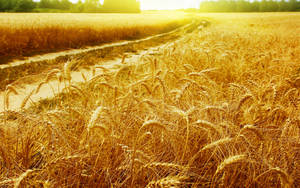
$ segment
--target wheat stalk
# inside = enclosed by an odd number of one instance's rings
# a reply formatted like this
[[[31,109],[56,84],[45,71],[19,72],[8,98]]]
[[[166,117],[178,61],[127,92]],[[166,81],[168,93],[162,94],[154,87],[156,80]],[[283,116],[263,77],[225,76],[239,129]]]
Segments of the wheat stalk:
[[[84,81],[87,82],[87,79],[84,73],[82,72],[81,71],[81,75]]]
[[[282,184],[284,184],[284,187],[287,188],[291,188],[293,183],[293,179],[284,171],[282,170],[278,167],[274,168],[272,168],[261,174],[255,178],[255,181],[258,181],[258,179],[265,175],[269,173],[275,173],[279,175],[281,180]]]
[[[123,55],[121,62],[121,64],[125,64],[125,61],[127,56],[125,55]]]
[[[167,169],[171,168],[181,170],[183,170],[187,168],[181,165],[170,163],[168,163],[154,162],[143,166],[143,168],[162,168],[166,169],[167,167]]]
[[[40,90],[43,85],[47,84],[47,82],[45,81],[44,81],[40,82],[40,83],[37,87],[35,92],[36,94],[39,93]]]
[[[14,188],[19,188],[20,185],[22,181],[23,180],[30,174],[35,171],[33,170],[29,169],[27,170],[17,178],[14,180]]]

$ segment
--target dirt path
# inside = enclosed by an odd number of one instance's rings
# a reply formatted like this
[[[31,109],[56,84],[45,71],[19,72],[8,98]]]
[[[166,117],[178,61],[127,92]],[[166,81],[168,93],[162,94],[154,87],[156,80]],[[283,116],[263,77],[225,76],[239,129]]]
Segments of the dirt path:
[[[41,100],[54,97],[63,91],[65,87],[64,83],[57,80],[49,81],[40,88],[38,92],[35,91],[39,86],[42,80],[45,79],[45,73],[40,73],[31,77],[35,77],[35,82],[27,83],[26,81],[22,82],[18,81],[16,92],[10,92],[7,96],[4,91],[0,92],[0,112],[7,111],[17,111],[21,110],[21,107],[26,108],[35,103]],[[175,40],[169,41],[165,43],[147,49],[132,53],[127,53],[125,61],[122,57],[102,61],[101,64],[91,65],[89,70],[82,68],[76,71],[71,72],[71,84],[76,86],[77,85],[91,79],[94,76],[98,75],[103,74],[103,69],[95,68],[100,65],[106,69],[108,69],[113,72],[119,70],[121,66],[125,64],[127,65],[141,63],[140,58],[146,55],[152,55],[159,54],[161,50],[168,48],[174,44],[175,41],[184,40],[185,36],[198,28],[194,26],[191,28],[190,26],[178,29],[167,34],[160,34],[163,35],[170,35],[175,33],[182,36]],[[88,49],[84,49],[80,51],[76,50],[67,51],[67,55],[76,55],[90,51],[97,52],[97,48],[103,49],[103,45],[102,47],[95,47]],[[33,63],[32,61],[23,61],[15,62],[9,65],[5,65],[0,68],[17,67],[23,64]],[[48,55],[38,58],[46,58],[48,61],[50,57],[55,59],[59,57],[59,53]],[[137,42],[155,39],[157,36],[153,37],[150,37],[136,41]],[[128,42],[113,44],[117,46],[121,45],[122,46],[132,42],[132,41]],[[34,57],[35,60],[38,57]],[[27,101],[26,103],[23,101]]]

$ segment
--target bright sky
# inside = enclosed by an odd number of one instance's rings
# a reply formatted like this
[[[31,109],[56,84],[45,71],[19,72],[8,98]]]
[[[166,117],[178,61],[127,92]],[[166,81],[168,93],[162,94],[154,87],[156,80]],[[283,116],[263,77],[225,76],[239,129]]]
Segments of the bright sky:
[[[144,10],[151,10],[158,9],[156,10],[164,9],[162,10],[169,9],[174,9],[191,8],[195,8],[199,6],[199,2],[202,0],[140,0],[141,2],[141,9]],[[78,2],[78,0],[69,0],[73,2]],[[103,0],[101,0],[102,3]]]

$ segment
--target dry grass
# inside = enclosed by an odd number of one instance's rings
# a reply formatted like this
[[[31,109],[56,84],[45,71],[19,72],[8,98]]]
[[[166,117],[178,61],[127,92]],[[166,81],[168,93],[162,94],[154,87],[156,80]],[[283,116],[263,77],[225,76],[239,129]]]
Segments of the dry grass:
[[[64,49],[77,48],[92,45],[97,45],[110,42],[128,39],[134,39],[171,30],[185,23],[188,18],[182,13],[163,13],[126,14],[53,14],[34,14],[36,13],[28,14],[0,13],[0,57],[4,58],[27,55],[44,52],[55,51]]]
[[[202,31],[191,33],[168,49],[160,49],[162,56],[146,56],[131,65],[124,64],[117,73],[107,70],[105,74],[97,76],[76,88],[68,85],[65,93],[52,100],[46,100],[28,110],[20,112],[6,112],[6,126],[0,126],[1,143],[0,148],[0,186],[22,186],[53,187],[57,186],[72,187],[232,187],[300,187],[300,143],[299,90],[297,78],[299,78],[300,46],[299,32],[300,14],[281,14],[211,14],[212,25]]]

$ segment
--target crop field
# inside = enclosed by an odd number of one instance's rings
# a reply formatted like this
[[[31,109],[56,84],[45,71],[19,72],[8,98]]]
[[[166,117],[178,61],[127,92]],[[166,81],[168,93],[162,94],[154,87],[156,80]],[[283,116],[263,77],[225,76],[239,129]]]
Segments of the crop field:
[[[146,12],[141,15],[127,14],[80,14],[80,17],[76,14],[58,14],[18,13],[1,13],[0,16],[0,64],[5,63],[14,58],[24,56],[28,56],[42,53],[67,49],[77,48],[122,40],[134,39],[169,31],[187,22],[188,18],[182,13],[167,12],[165,13],[156,13]]]
[[[182,32],[180,38],[157,47],[156,51],[137,55],[136,58],[124,57],[116,60],[114,66],[105,65],[101,58],[87,57],[98,63],[87,70],[77,68],[76,72],[81,79],[80,83],[75,80],[75,68],[78,63],[76,59],[68,60],[62,67],[47,71],[42,82],[37,83],[22,102],[20,110],[8,110],[10,99],[22,95],[20,82],[6,86],[3,110],[0,121],[0,187],[171,187],[278,187],[293,188],[300,187],[300,21],[300,13],[272,13],[230,14],[197,14],[196,17],[208,21],[207,27],[199,27],[188,32]],[[58,87],[63,87],[62,92],[54,94],[55,98],[49,98],[36,102],[31,98],[47,87],[53,91]]]

